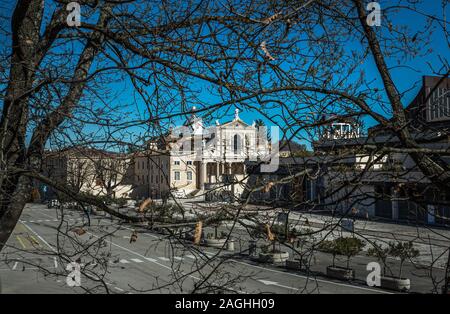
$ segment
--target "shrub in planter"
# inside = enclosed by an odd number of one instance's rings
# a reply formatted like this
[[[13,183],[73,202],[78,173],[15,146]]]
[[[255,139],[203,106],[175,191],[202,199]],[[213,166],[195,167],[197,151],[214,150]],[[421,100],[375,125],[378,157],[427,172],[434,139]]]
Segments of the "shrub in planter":
[[[267,246],[263,246],[261,249],[261,253],[259,255],[259,260],[262,262],[279,263],[283,263],[287,261],[289,257],[289,253],[284,251],[282,251],[276,248],[276,242],[272,240],[272,244]]]
[[[289,253],[288,252],[280,251],[276,250],[278,251],[274,251],[262,252],[259,255],[259,260],[263,262],[276,263],[283,263],[287,261],[289,257]]]
[[[321,251],[332,255],[332,266],[335,267],[335,259],[339,252],[338,251],[335,242],[332,240],[324,240],[318,245],[318,249]]]
[[[409,291],[410,287],[410,279],[402,277],[402,274],[404,262],[408,259],[416,258],[419,254],[419,251],[413,247],[413,242],[409,242],[399,242],[395,243],[391,242],[389,244],[389,255],[400,259],[399,272],[398,277],[387,277],[381,278],[381,286],[390,289],[402,291]]]
[[[333,278],[344,280],[350,280],[354,279],[354,270],[350,268],[350,262],[351,258],[361,252],[365,244],[362,240],[352,237],[341,237],[335,239],[331,241],[324,241],[319,245],[319,249],[325,252],[332,254],[333,258],[332,261],[332,265],[327,267],[327,275]],[[337,255],[341,255],[346,257],[346,267],[336,266],[335,259]]]
[[[355,256],[361,252],[365,245],[364,241],[360,239],[352,237],[350,238],[344,237],[342,237],[335,240],[337,244],[338,250],[338,254],[345,256],[346,256],[347,260],[346,261],[346,266],[348,270],[350,267],[350,262],[351,258]]]
[[[294,255],[292,259],[286,261],[286,268],[291,269],[298,270],[309,269],[310,264],[311,260],[315,259],[313,255],[313,246],[310,250],[305,250],[309,238],[310,240],[312,237],[313,230],[309,229],[303,230],[305,231],[301,233],[293,228],[289,232],[289,240],[294,248]]]
[[[308,259],[301,257],[300,258],[296,258],[292,259],[286,261],[286,268],[295,270],[299,270],[308,269],[309,263]]]
[[[215,225],[214,228],[214,234],[212,233],[208,233],[205,240],[205,244],[208,246],[219,248],[225,247],[224,246],[227,240],[227,233],[223,232],[220,233],[220,237],[218,234],[218,225]]]
[[[382,265],[382,269],[381,276],[385,276],[386,272],[387,265],[386,261],[389,254],[390,249],[389,247],[383,248],[379,245],[373,243],[373,247],[369,248],[367,252],[367,255],[371,257],[375,257],[380,264]]]

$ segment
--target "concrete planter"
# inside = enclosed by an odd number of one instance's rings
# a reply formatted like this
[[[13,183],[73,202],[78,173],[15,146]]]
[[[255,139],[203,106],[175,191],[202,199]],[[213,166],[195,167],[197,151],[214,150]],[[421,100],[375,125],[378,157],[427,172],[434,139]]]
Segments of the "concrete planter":
[[[262,253],[263,252],[259,253],[259,261],[269,263],[284,263],[288,260],[289,256],[289,253],[287,252],[275,252],[277,253],[272,252]]]
[[[209,238],[211,239],[205,239],[205,245],[210,246],[208,247],[220,248],[224,247],[225,244],[227,239],[223,238],[224,239]]]
[[[391,277],[387,276],[382,276],[380,279],[381,288],[398,291],[406,292],[410,290],[410,279],[404,278]]]
[[[296,270],[304,270],[309,268],[308,265],[308,261],[305,259],[293,259],[291,260],[287,260],[286,263],[286,267],[287,269]]]
[[[326,273],[328,277],[341,280],[347,281],[354,280],[355,276],[355,273],[353,269],[343,268],[345,267],[333,266],[328,266],[326,270]]]

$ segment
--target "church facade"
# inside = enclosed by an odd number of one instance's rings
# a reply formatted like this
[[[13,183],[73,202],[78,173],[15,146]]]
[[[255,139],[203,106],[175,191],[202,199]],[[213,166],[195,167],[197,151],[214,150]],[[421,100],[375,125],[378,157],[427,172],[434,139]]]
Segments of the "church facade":
[[[206,199],[223,200],[240,196],[245,189],[246,177],[245,161],[250,160],[254,161],[265,160],[270,156],[271,146],[267,138],[267,132],[265,127],[257,126],[255,122],[248,124],[240,118],[238,109],[236,109],[233,120],[222,123],[218,120],[211,126],[205,126],[202,120],[193,113],[183,126],[172,129],[165,136],[149,141],[146,152],[140,152],[134,156],[136,197],[166,198],[170,193],[176,197],[193,197],[204,194]]]

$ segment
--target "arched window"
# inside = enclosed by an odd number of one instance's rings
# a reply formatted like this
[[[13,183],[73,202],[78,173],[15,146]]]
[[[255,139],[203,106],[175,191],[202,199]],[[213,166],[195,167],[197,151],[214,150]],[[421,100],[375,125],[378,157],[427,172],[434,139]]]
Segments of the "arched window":
[[[241,140],[239,135],[237,134],[235,134],[233,138],[233,142],[234,154],[238,154],[240,152],[241,148]]]

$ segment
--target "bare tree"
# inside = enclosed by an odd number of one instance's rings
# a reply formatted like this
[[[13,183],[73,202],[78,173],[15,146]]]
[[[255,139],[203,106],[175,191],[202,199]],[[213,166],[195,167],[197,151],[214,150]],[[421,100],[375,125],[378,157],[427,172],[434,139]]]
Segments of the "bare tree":
[[[264,240],[266,224],[275,229],[275,243],[299,253],[286,231],[276,230],[273,217],[280,211],[340,213],[338,217],[312,231],[305,222],[295,231],[288,223],[286,228],[296,238],[308,237],[308,250],[312,252],[340,226],[343,218],[357,218],[357,205],[391,199],[393,190],[407,201],[414,202],[423,215],[429,214],[428,205],[449,205],[449,147],[425,146],[440,143],[448,134],[448,128],[437,129],[422,119],[417,126],[411,117],[418,104],[406,109],[406,98],[416,85],[401,89],[394,78],[399,68],[406,73],[417,71],[409,68],[411,58],[432,54],[435,58],[429,64],[429,73],[441,78],[434,88],[438,89],[448,77],[450,70],[445,51],[434,51],[435,40],[430,37],[432,30],[443,43],[438,49],[449,49],[448,22],[445,15],[448,5],[445,1],[427,11],[423,1],[383,3],[382,27],[375,28],[367,24],[368,12],[362,0],[270,1],[227,1],[219,3],[206,1],[88,0],[78,1],[83,9],[79,28],[67,25],[67,1],[18,0],[13,4],[1,4],[12,12],[10,16],[1,16],[0,32],[6,44],[1,50],[0,64],[2,109],[0,124],[0,251],[4,248],[30,198],[33,185],[37,182],[47,185],[76,201],[96,206],[123,222],[143,223],[165,231],[172,242],[186,246],[176,228],[192,228],[201,219],[207,227],[220,223],[228,233],[228,241],[238,225],[247,231],[247,237]],[[283,175],[252,181],[252,173],[244,178],[248,193],[231,204],[199,208],[194,217],[176,216],[181,204],[168,208],[155,206],[147,213],[120,212],[97,197],[79,192],[84,181],[83,165],[74,165],[76,183],[63,184],[44,172],[45,151],[78,146],[94,147],[107,151],[122,152],[131,147],[133,151],[153,151],[146,145],[149,139],[159,137],[163,140],[173,125],[189,115],[194,104],[196,114],[208,121],[228,116],[230,108],[236,106],[254,113],[269,123],[280,127],[284,147],[291,141],[303,142],[316,151],[298,157]],[[374,126],[365,137],[336,146],[326,146],[324,135],[333,123],[352,120],[362,128],[363,121]],[[100,159],[95,162],[96,175],[109,196],[122,181],[124,166],[119,159]],[[211,262],[208,258],[188,275],[175,272],[173,283],[208,268],[194,291],[220,290],[212,273],[222,265],[222,260],[210,270]],[[113,232],[92,242],[81,242],[63,222],[57,232],[70,239],[78,251],[98,258],[104,241]],[[255,197],[287,186],[291,188],[290,198],[281,205],[278,198],[270,198],[261,206],[251,207]],[[396,182],[388,194],[382,190],[366,191],[367,182]],[[322,177],[326,182],[313,197],[306,197],[307,182],[319,182]],[[411,14],[424,22],[421,30],[412,29],[411,20],[395,20],[401,14]],[[432,89],[420,103],[436,102]],[[246,277],[241,274],[233,279],[227,277],[230,287]],[[403,169],[401,160],[413,160],[413,167]],[[71,261],[70,253],[63,252],[64,244],[57,253]],[[376,139],[382,135],[389,139],[381,142]]]

